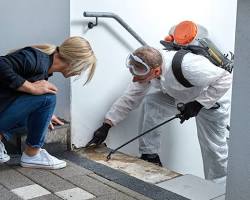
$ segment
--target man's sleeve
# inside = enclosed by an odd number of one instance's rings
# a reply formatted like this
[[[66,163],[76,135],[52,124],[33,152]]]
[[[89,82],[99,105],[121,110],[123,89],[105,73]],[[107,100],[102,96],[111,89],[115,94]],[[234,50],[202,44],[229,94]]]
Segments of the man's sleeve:
[[[121,121],[126,118],[129,112],[129,111],[133,110],[138,107],[149,90],[150,86],[150,83],[143,84],[135,83],[131,83],[122,96],[115,101],[115,102],[107,113],[105,117],[105,119],[107,119],[111,120],[113,125],[116,125]]]

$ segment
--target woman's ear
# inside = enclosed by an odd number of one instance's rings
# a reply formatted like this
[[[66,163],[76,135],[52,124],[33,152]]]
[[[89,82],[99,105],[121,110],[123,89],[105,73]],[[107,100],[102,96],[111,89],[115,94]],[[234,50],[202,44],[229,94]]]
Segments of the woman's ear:
[[[57,61],[60,60],[60,57],[58,52],[56,50],[53,55],[53,58],[57,60]]]

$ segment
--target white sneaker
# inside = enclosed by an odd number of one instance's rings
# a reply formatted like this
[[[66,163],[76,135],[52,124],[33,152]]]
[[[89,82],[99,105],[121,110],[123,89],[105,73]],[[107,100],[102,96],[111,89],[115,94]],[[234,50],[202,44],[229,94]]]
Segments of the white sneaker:
[[[8,155],[4,145],[0,140],[0,163],[3,163],[8,161],[9,159],[10,161],[10,156]]]
[[[40,149],[40,151],[34,156],[28,156],[24,151],[21,158],[21,166],[24,167],[33,168],[52,169],[60,169],[66,167],[66,162],[62,160],[57,159],[57,158],[51,155],[44,149]]]

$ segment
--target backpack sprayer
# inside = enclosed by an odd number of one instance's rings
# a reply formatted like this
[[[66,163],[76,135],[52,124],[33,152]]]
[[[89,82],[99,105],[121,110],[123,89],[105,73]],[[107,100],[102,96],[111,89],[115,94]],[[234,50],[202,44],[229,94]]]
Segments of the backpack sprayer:
[[[207,38],[208,32],[206,28],[202,26],[191,21],[186,20],[181,22],[170,29],[169,33],[160,43],[164,46],[166,50],[173,50],[178,51],[183,49],[196,54],[201,55],[205,57],[210,60],[213,64],[219,67],[224,69],[230,73],[232,73],[234,56],[232,52],[230,52],[231,57],[227,54],[223,54],[215,44],[211,40]]]
[[[233,65],[234,55],[232,52],[229,52],[231,57],[229,60],[228,55],[228,54],[225,55],[221,53],[221,52],[215,45],[212,41],[207,38],[203,38],[201,39],[197,39],[200,44],[209,54],[216,64],[218,66],[222,68],[231,73],[233,69]]]
[[[183,49],[198,55],[201,55],[207,58],[211,62],[215,65],[231,73],[233,69],[233,64],[234,56],[232,52],[228,52],[230,53],[230,59],[228,54],[224,55],[215,45],[212,41],[207,38],[204,38],[196,40],[199,42],[199,45],[186,45],[186,46],[174,43],[175,42],[170,42],[161,40],[160,43],[165,47],[165,51],[166,50],[172,51],[170,50],[178,51]]]

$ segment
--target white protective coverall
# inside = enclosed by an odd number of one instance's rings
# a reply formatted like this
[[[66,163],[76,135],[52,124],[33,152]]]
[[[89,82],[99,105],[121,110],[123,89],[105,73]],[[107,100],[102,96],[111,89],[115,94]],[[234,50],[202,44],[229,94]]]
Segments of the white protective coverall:
[[[195,100],[204,106],[196,117],[197,132],[202,154],[203,160],[205,178],[211,180],[224,179],[227,171],[228,149],[226,138],[227,131],[226,127],[229,123],[230,97],[224,95],[231,86],[232,79],[232,75],[228,72],[212,64],[209,60],[202,56],[189,53],[184,56],[182,63],[182,70],[184,77],[195,87],[187,88],[181,85],[176,79],[173,74],[171,65],[173,57],[176,51],[164,51],[162,53],[165,62],[162,67],[162,74],[159,79],[155,79],[149,83],[142,84],[132,82],[122,96],[118,98],[104,118],[111,120],[115,126],[127,116],[128,112],[138,107],[143,100],[143,113],[141,121],[139,134],[157,125],[169,117],[173,116],[179,112],[176,108],[177,103],[181,102],[184,103],[190,102]],[[159,128],[155,130],[141,138],[140,137],[139,146],[140,153],[146,154],[159,153],[160,147],[160,139]],[[160,90],[158,92],[146,95],[152,85]],[[221,106],[217,109],[211,109],[217,101]]]

